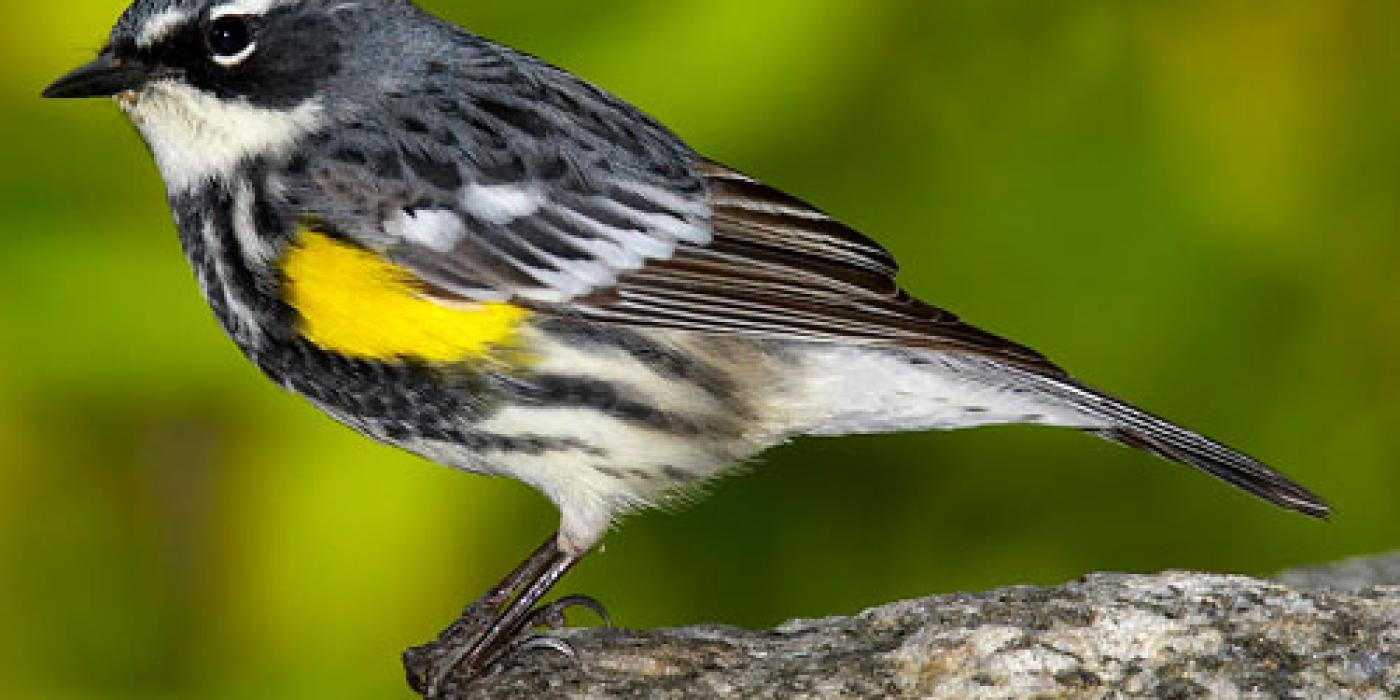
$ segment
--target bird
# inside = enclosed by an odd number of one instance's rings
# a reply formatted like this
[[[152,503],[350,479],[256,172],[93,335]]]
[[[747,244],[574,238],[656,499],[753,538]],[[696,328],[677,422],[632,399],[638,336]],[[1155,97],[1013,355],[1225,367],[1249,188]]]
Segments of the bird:
[[[225,333],[266,377],[362,435],[465,472],[513,478],[536,489],[559,509],[559,530],[477,603],[480,627],[424,681],[436,693],[453,673],[473,681],[532,640],[531,626],[560,608],[541,605],[549,590],[627,514],[681,498],[767,449],[795,438],[1033,424],[1077,430],[1198,469],[1285,509],[1324,519],[1331,510],[1320,498],[1258,460],[1082,383],[1036,350],[978,328],[903,291],[888,249],[817,207],[697,152],[659,122],[612,94],[556,66],[438,18],[406,0],[137,0],[122,13],[96,57],[46,87],[47,98],[111,98],[136,127],[163,178],[179,239],[199,289]],[[575,596],[560,604],[596,604]]]

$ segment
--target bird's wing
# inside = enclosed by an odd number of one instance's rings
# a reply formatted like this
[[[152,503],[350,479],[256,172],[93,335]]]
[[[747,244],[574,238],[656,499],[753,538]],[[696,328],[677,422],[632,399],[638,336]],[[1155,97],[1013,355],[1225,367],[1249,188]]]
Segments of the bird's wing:
[[[698,168],[706,179],[712,236],[708,245],[682,245],[674,255],[620,275],[617,283],[576,301],[574,306],[583,317],[634,324],[699,331],[812,340],[946,348],[987,355],[1057,375],[1061,371],[1036,351],[965,324],[955,314],[911,298],[895,281],[897,266],[890,254],[876,242],[800,200],[722,166],[704,161]]]
[[[385,93],[383,123],[352,122],[321,136],[305,168],[305,190],[292,193],[330,229],[408,269],[436,293],[466,300],[505,301],[604,322],[763,337],[950,348],[994,357],[1055,374],[1060,371],[1034,351],[964,324],[953,314],[915,300],[895,284],[895,261],[880,245],[802,201],[699,157],[653,120],[606,93],[528,57],[487,46],[462,65],[431,66],[419,91]]]
[[[505,48],[474,40],[456,60],[429,63],[414,89],[388,90],[373,113],[357,115],[313,138],[302,177],[302,206],[334,231],[410,269],[429,284],[469,299],[564,303],[616,284],[620,274],[675,255],[679,246],[705,246],[712,240],[704,180],[694,169],[694,154],[666,129],[614,97],[559,70]]]

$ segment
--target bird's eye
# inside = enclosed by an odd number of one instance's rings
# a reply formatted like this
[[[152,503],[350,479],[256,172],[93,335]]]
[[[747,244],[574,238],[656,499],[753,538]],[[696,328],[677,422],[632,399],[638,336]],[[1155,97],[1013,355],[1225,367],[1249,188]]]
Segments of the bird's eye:
[[[216,59],[236,59],[253,45],[253,32],[246,17],[235,15],[226,15],[215,19],[208,26],[206,40],[210,50]]]

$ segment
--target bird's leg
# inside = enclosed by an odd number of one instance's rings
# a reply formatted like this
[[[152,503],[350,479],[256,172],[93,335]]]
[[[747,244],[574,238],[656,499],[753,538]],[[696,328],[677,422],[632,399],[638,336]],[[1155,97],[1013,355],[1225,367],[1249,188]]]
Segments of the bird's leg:
[[[492,613],[492,620],[505,610],[506,605],[520,593],[526,582],[538,578],[549,565],[558,551],[557,536],[552,536],[501,581],[467,609],[482,607]]]
[[[536,609],[540,599],[579,561],[579,556],[561,550],[556,535],[548,540],[500,583],[467,608],[462,618],[443,633],[438,643],[409,651],[405,656],[411,686],[429,698],[440,697],[448,681],[457,675],[468,681],[480,677],[500,658],[515,651],[534,648],[567,649],[566,643],[543,644],[526,636],[536,624],[556,622],[566,608],[580,605],[598,611],[602,607],[588,598],[572,596],[552,605]]]

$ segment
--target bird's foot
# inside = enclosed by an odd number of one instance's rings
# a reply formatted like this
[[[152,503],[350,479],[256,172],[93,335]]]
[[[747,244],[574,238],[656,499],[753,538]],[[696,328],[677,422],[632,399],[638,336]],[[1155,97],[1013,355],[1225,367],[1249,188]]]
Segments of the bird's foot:
[[[579,665],[579,655],[571,643],[551,633],[568,627],[566,612],[583,607],[598,616],[606,627],[611,627],[611,620],[605,608],[592,597],[572,595],[533,609],[513,629],[491,641],[487,636],[502,613],[501,604],[486,597],[470,605],[459,619],[442,632],[437,641],[406,650],[403,660],[409,684],[418,693],[428,699],[450,697],[459,689],[486,677],[503,663],[518,655],[538,651],[555,652],[575,665]]]
[[[576,606],[591,609],[610,627],[610,619],[602,605],[587,596],[568,596],[548,605],[538,606],[539,601],[549,589],[578,559],[559,550],[555,537],[551,538],[498,585],[466,609],[461,617],[440,634],[438,641],[405,651],[404,662],[409,684],[416,692],[430,699],[449,697],[485,676],[502,662],[517,654],[533,650],[553,650],[577,662],[575,650],[564,640],[535,630],[558,630],[567,624],[565,613]]]

